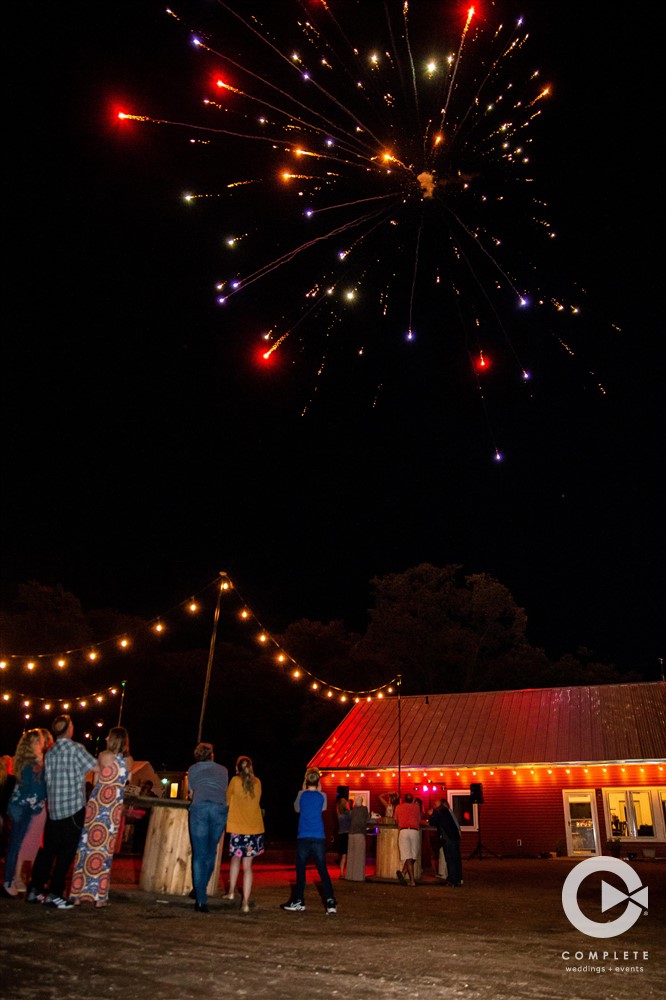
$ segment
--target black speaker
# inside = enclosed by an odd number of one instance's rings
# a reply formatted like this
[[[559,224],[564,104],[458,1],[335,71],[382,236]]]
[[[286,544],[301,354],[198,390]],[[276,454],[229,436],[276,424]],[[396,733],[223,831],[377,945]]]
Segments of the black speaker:
[[[483,787],[482,783],[470,783],[470,795],[472,803],[477,804],[483,804],[484,800],[483,795]]]
[[[345,786],[339,785],[337,788],[337,799],[344,798],[348,800],[349,798],[349,786]]]

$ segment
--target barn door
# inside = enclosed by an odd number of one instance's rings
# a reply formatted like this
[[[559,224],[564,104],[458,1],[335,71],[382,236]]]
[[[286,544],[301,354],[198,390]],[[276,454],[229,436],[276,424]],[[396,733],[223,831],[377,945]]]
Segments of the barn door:
[[[569,856],[591,856],[600,854],[598,821],[595,796],[593,790],[563,790],[565,825],[566,829],[567,851]]]

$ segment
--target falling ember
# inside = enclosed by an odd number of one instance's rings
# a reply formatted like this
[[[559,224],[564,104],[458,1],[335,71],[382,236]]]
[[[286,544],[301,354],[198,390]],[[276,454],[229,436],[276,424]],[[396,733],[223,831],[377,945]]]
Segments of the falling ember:
[[[136,115],[123,112],[119,112],[116,117],[120,120],[130,120],[142,122],[148,122],[152,120],[149,116]]]
[[[491,362],[489,358],[481,351],[479,351],[479,354],[475,361],[475,369],[479,372],[487,372],[491,366]]]

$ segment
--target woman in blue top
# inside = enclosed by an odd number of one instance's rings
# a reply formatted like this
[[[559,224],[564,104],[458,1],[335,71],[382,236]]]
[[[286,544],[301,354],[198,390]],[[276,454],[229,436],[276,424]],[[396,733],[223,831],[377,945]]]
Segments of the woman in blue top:
[[[326,866],[325,849],[325,836],[323,816],[327,803],[326,795],[321,791],[321,774],[315,767],[306,772],[303,788],[298,794],[294,803],[295,810],[299,815],[296,861],[296,884],[295,895],[292,901],[281,906],[287,912],[305,911],[304,896],[307,861],[312,858],[321,879],[326,901],[326,914],[336,914],[336,904],[332,883]]]
[[[14,885],[17,861],[20,849],[33,817],[44,809],[46,800],[46,790],[43,761],[43,736],[40,729],[31,729],[24,733],[18,743],[14,761],[14,772],[16,776],[16,783],[8,805],[8,814],[11,819],[11,827],[5,863],[4,885],[0,887],[0,895],[10,899],[16,897],[17,891]]]

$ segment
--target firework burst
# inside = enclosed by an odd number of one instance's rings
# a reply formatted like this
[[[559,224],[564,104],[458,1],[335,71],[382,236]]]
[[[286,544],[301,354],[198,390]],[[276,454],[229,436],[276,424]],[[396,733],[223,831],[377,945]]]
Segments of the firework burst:
[[[578,306],[548,292],[536,261],[556,236],[547,204],[538,194],[533,147],[550,89],[529,57],[528,30],[522,19],[498,20],[494,6],[396,2],[313,2],[245,5],[219,1],[213,25],[195,26],[177,9],[166,12],[201,55],[202,104],[194,121],[182,122],[151,116],[145,108],[121,112],[122,119],[176,128],[197,151],[208,181],[184,196],[190,205],[203,204],[213,212],[222,251],[214,294],[223,314],[224,334],[246,337],[257,363],[287,360],[312,372],[302,411],[307,413],[319,392],[339,378],[340,366],[365,365],[374,406],[391,367],[406,365],[411,351],[426,351],[427,366],[477,389],[493,440],[493,457],[499,461],[486,400],[494,379],[529,393],[537,327],[534,314],[548,315],[547,332],[571,352],[566,336],[551,324],[576,315]]]

